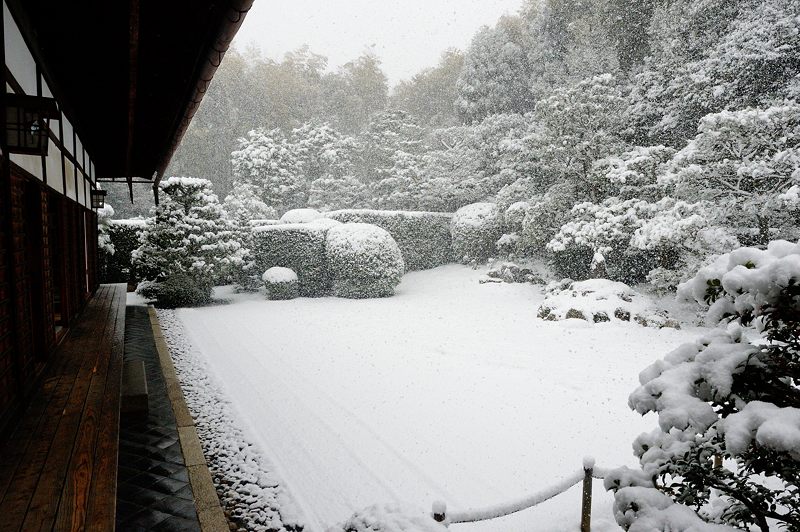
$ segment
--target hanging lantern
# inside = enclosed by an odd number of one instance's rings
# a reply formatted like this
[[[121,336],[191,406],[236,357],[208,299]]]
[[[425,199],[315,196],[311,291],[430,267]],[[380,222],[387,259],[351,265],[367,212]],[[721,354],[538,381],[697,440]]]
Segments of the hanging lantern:
[[[56,102],[53,98],[49,98],[9,93],[5,95],[6,111],[6,145],[9,152],[13,153],[33,155],[47,155],[49,140],[49,120],[60,118]]]
[[[105,198],[107,194],[107,190],[95,189],[91,189],[91,202],[92,208],[96,209],[100,209],[104,207],[105,203]]]

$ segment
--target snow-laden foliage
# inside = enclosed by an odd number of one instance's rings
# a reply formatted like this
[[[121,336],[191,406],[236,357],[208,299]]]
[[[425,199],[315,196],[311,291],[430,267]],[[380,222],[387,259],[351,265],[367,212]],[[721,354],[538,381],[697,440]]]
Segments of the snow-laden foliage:
[[[326,217],[345,223],[357,222],[372,224],[382,228],[389,232],[400,248],[407,270],[423,270],[446,264],[452,260],[452,241],[450,231],[450,222],[452,215],[445,213],[409,211],[355,210],[341,210],[325,213]]]
[[[230,154],[234,175],[234,188],[241,186],[250,186],[262,202],[275,208],[280,212],[304,206],[307,200],[307,184],[303,176],[301,163],[296,149],[278,129],[270,130],[260,128],[248,132],[247,137],[240,139],[238,149]]]
[[[698,135],[673,158],[670,171],[661,177],[661,182],[675,187],[680,197],[699,197],[716,203],[718,208],[735,220],[749,222],[749,226],[758,228],[756,243],[765,244],[772,236],[772,230],[785,223],[779,211],[779,195],[800,182],[800,105],[772,106],[766,109],[746,109],[738,111],[725,111],[705,116],[700,122]]]
[[[276,266],[270,268],[263,273],[262,280],[264,283],[267,295],[270,300],[282,300],[293,299],[298,296],[298,276],[292,269]]]
[[[623,86],[613,75],[605,74],[553,91],[552,95],[539,101],[533,116],[537,124],[543,126],[535,142],[536,150],[543,172],[551,176],[574,180],[584,197],[591,202],[601,198],[601,192],[591,173],[595,161],[619,152],[625,145],[621,135],[624,125],[624,110],[626,103]]]
[[[114,215],[114,210],[112,206],[106,203],[103,208],[97,210],[98,249],[102,254],[111,255],[115,254],[115,249],[109,234],[109,224]]]
[[[151,218],[147,220],[141,239],[141,244],[132,254],[134,266],[144,282],[137,290],[144,296],[158,300],[162,305],[179,306],[207,303],[210,299],[212,286],[216,280],[243,263],[243,251],[237,237],[233,223],[229,221],[208,180],[188,177],[171,177],[160,184],[162,199],[160,204],[153,209]]]
[[[730,109],[765,106],[788,95],[788,83],[800,70],[797,62],[800,22],[797,3],[793,0],[755,0],[744,2],[724,0],[663,2],[656,7],[652,20],[651,34],[652,52],[643,71],[637,75],[629,115],[641,128],[641,135],[677,146],[695,135],[698,122],[704,115]]]
[[[475,203],[461,208],[454,213],[450,224],[454,257],[455,259],[465,263],[473,261],[483,261],[496,254],[496,243],[503,232],[503,217],[498,205],[491,203]]]
[[[307,223],[322,217],[322,214],[317,210],[309,208],[305,208],[301,209],[292,209],[283,214],[280,219],[281,223],[293,224],[302,223]]]
[[[403,258],[399,247],[389,232],[375,225],[363,223],[345,223],[332,228],[327,232],[326,245],[330,273],[332,278],[334,295],[341,297],[354,298],[386,297],[394,294],[394,289],[400,281],[405,270]]]
[[[332,286],[328,269],[325,245],[326,234],[330,226],[313,221],[308,223],[269,225],[253,228],[253,243],[252,256],[257,270],[263,272],[275,266],[290,268],[297,274],[299,295],[306,297],[318,297],[328,295]]]
[[[250,220],[259,219],[273,219],[278,217],[277,211],[272,207],[263,202],[259,197],[255,186],[242,183],[238,183],[224,199],[223,206],[229,218],[236,221],[239,225],[246,225]]]
[[[400,532],[404,531],[425,532],[446,532],[447,528],[442,524],[433,520],[432,516],[420,510],[404,508],[394,504],[385,504],[383,505],[374,505],[356,512],[344,522],[328,528],[326,532]]]
[[[107,235],[114,250],[113,254],[103,253],[99,255],[101,282],[113,283],[122,282],[135,285],[138,281],[138,276],[133,266],[132,257],[132,252],[140,246],[140,238],[146,223],[144,219],[110,219],[107,224]]]
[[[646,523],[664,522],[675,528],[671,515],[689,515],[683,510],[671,509],[675,503],[692,507],[703,520],[769,531],[772,523],[790,530],[800,530],[800,391],[800,244],[773,240],[766,249],[741,248],[722,256],[681,287],[678,293],[709,306],[708,321],[723,325],[694,342],[683,345],[640,373],[641,386],[630,396],[629,405],[639,413],[657,412],[659,428],[639,436],[633,446],[642,468],[641,472],[620,470],[606,480],[606,486],[616,492],[616,510],[619,524],[638,530]]]

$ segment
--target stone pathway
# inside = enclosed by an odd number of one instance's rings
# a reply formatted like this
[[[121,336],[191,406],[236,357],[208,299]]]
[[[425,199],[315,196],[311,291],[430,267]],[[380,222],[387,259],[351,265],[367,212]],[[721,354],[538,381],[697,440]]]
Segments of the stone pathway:
[[[121,421],[116,525],[118,530],[132,532],[148,530],[161,531],[199,531],[200,527],[188,475],[179,439],[175,416],[168,396],[155,344],[147,307],[141,306],[127,306],[126,317],[124,360],[144,360],[146,369],[149,395],[149,412],[147,420],[139,420],[123,417]]]

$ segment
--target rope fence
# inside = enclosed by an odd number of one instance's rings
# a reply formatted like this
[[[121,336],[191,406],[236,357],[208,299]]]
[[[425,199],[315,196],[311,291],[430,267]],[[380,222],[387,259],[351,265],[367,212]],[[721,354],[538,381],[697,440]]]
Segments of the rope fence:
[[[590,532],[592,492],[592,478],[603,479],[607,473],[607,469],[595,467],[594,458],[586,457],[583,461],[583,468],[571,474],[560,481],[531,495],[513,502],[480,509],[472,509],[448,514],[446,504],[440,501],[434,502],[432,508],[432,515],[435,521],[446,524],[444,525],[484,521],[506,516],[538,505],[563,493],[577,484],[583,481],[581,523],[581,532]]]

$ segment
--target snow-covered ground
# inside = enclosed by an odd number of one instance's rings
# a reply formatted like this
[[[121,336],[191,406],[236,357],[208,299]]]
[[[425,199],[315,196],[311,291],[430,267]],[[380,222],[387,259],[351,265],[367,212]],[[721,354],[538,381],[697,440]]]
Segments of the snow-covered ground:
[[[600,467],[635,464],[630,445],[636,435],[655,426],[653,418],[644,419],[627,409],[627,396],[638,385],[637,372],[679,344],[698,335],[698,329],[655,329],[619,322],[591,324],[582,320],[544,321],[535,317],[543,296],[540,288],[525,284],[478,284],[482,273],[456,264],[406,275],[393,298],[364,300],[331,298],[266,301],[261,294],[236,295],[224,290],[217,295],[231,300],[230,304],[176,311],[187,336],[230,400],[245,434],[270,458],[304,515],[307,530],[321,530],[345,519],[354,511],[376,503],[397,503],[428,509],[434,500],[446,501],[451,511],[510,502],[553,484],[581,467],[583,456],[592,454]],[[581,488],[577,486],[533,509],[487,523],[451,525],[453,531],[578,530]],[[596,480],[592,530],[616,529],[611,512],[612,499]]]

